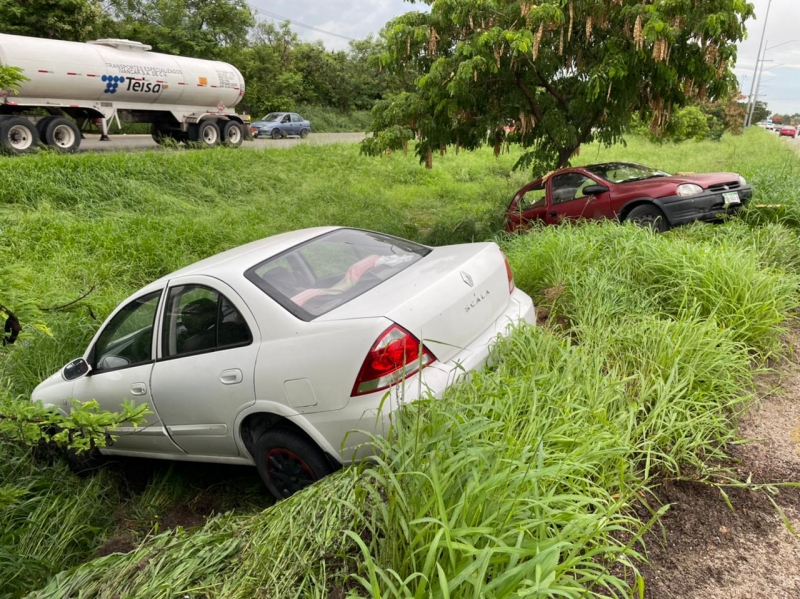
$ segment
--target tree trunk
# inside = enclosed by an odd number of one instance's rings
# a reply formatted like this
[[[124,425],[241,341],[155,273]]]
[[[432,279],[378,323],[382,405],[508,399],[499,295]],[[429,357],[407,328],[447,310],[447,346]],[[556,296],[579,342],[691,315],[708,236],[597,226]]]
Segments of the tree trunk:
[[[574,154],[577,148],[578,147],[571,147],[569,148],[563,148],[558,151],[558,163],[557,168],[560,169],[568,167],[571,158]]]

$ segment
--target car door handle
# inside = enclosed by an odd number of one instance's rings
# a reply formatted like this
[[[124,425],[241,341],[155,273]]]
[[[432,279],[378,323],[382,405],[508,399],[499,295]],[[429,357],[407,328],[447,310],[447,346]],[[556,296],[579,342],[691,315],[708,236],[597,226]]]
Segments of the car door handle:
[[[147,392],[147,388],[146,384],[142,383],[132,383],[130,390],[133,395],[138,396],[145,395]]]
[[[230,369],[222,372],[220,376],[221,383],[228,385],[241,383],[243,379],[242,371],[239,369]]]

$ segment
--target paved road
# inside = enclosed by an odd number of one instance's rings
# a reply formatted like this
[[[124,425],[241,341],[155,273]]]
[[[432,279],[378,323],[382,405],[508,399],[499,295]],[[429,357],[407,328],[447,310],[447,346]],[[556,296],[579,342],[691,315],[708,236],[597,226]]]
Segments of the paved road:
[[[258,139],[251,141],[245,141],[242,147],[249,149],[287,148],[302,144],[319,145],[325,145],[337,143],[357,143],[366,136],[362,133],[311,133],[306,139],[290,138],[276,140],[268,139]],[[111,142],[100,142],[98,135],[88,134],[81,144],[81,151],[109,151],[120,150],[125,151],[154,149],[159,147],[152,139],[151,135],[111,135]]]

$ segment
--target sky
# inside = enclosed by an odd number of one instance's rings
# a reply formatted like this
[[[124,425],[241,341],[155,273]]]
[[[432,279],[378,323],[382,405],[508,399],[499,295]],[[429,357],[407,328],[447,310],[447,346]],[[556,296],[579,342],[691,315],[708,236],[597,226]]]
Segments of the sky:
[[[414,10],[426,10],[428,6],[419,2],[414,4],[401,0],[249,0],[249,4],[258,10],[258,17],[279,22],[288,19],[293,22],[293,28],[301,38],[308,40],[320,40],[330,49],[347,49],[348,38],[362,38],[371,33],[377,33],[390,18]],[[762,77],[759,99],[767,102],[771,111],[781,113],[800,113],[800,0],[772,0],[765,35],[765,46],[770,49],[766,54],[765,71]],[[744,94],[749,95],[764,22],[770,0],[751,0],[755,7],[756,19],[747,21],[748,38],[740,44],[737,64],[734,71],[738,77]],[[329,33],[313,30],[300,24],[311,26]]]

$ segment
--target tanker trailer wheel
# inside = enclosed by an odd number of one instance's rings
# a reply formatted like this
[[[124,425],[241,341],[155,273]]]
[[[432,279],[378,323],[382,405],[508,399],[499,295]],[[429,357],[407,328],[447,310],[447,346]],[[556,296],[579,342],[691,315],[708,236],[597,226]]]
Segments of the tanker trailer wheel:
[[[191,126],[189,133],[190,141],[197,142],[207,147],[213,147],[219,144],[221,135],[219,128],[214,121],[207,120]]]
[[[46,133],[46,128],[51,121],[58,117],[55,116],[49,116],[42,118],[36,122],[36,126],[38,134],[41,142],[45,143]]]
[[[81,135],[77,125],[72,121],[63,117],[56,117],[47,124],[44,131],[44,140],[47,145],[61,152],[70,153],[77,151],[80,145]]]
[[[244,131],[242,125],[235,121],[228,121],[224,126],[222,133],[223,140],[226,145],[234,148],[242,145],[244,135]]]
[[[4,119],[0,123],[0,146],[5,154],[21,154],[33,152],[38,148],[39,136],[35,126],[32,122],[25,118],[21,117],[12,117],[14,118]]]

